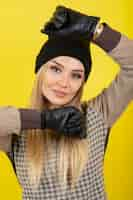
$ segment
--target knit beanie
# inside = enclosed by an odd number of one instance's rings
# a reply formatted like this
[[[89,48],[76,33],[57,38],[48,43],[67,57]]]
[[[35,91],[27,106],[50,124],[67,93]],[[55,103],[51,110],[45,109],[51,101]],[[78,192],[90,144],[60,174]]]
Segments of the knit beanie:
[[[82,63],[84,67],[85,71],[85,81],[86,81],[91,70],[91,63],[92,65],[90,50],[90,44],[91,43],[80,40],[77,40],[65,38],[49,38],[43,45],[39,53],[36,58],[35,65],[35,72],[36,74],[41,67],[41,66],[51,59],[55,57],[62,56],[68,56],[73,57],[79,59]]]

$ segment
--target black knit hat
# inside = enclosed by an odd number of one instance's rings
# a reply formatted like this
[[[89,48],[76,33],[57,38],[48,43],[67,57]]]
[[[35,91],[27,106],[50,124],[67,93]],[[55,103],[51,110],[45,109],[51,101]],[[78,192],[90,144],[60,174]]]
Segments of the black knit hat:
[[[91,43],[87,42],[87,45],[85,41],[77,40],[73,40],[65,38],[49,38],[43,45],[39,53],[36,58],[35,67],[35,73],[37,73],[41,66],[48,61],[53,58],[59,56],[68,56],[73,57],[78,59],[83,63],[85,70],[85,81],[86,81],[91,70],[91,64],[92,64],[90,52],[90,44]]]

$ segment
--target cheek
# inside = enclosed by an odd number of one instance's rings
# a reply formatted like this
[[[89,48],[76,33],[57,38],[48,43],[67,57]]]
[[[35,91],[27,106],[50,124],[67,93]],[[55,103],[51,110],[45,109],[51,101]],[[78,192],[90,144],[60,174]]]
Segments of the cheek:
[[[42,94],[45,96],[49,90],[55,83],[54,79],[49,77],[50,76],[45,76],[43,81],[42,82]]]
[[[50,75],[52,74],[48,73],[48,71],[46,71],[44,77],[43,81],[43,85],[47,88],[50,87],[56,83],[54,82],[56,82],[54,77]]]
[[[74,93],[76,93],[80,88],[82,84],[82,82],[79,82],[71,84],[71,91]]]

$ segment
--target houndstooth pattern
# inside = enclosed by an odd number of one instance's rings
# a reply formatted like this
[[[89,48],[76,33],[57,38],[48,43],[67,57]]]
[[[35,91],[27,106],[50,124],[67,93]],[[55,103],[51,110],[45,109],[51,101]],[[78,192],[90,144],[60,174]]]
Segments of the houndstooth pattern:
[[[49,173],[46,174],[42,177],[41,182],[37,190],[33,190],[28,181],[27,175],[27,171],[25,168],[24,161],[25,139],[25,135],[22,133],[14,143],[12,151],[14,155],[13,162],[15,166],[16,172],[17,178],[18,176],[19,181],[23,188],[23,200],[73,200],[107,200],[106,193],[104,189],[103,167],[104,155],[104,149],[107,133],[107,129],[103,119],[102,115],[92,108],[87,107],[86,114],[86,127],[88,144],[89,152],[89,158],[87,164],[84,169],[76,187],[75,191],[70,191],[69,186],[65,189],[59,185],[55,178],[54,173],[55,166],[57,159],[56,153],[52,155],[52,156],[48,164]]]

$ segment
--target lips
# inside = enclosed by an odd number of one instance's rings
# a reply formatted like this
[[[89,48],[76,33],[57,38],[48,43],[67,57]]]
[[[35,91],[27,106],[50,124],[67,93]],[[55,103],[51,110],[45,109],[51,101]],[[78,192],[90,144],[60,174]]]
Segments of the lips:
[[[55,95],[61,96],[65,96],[66,94],[66,93],[61,91],[55,90],[53,91],[57,94]]]

